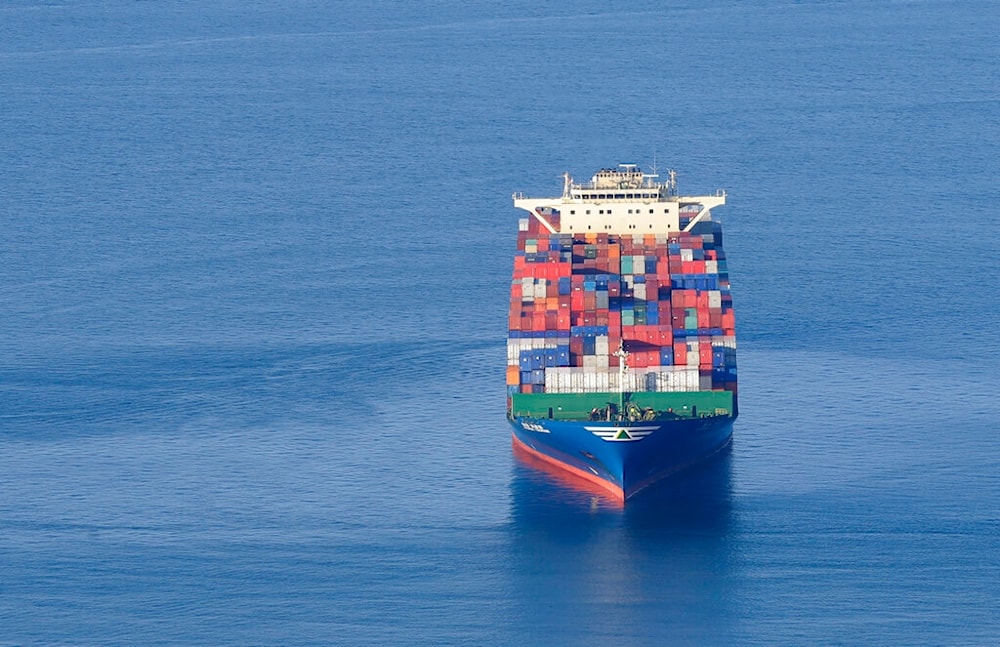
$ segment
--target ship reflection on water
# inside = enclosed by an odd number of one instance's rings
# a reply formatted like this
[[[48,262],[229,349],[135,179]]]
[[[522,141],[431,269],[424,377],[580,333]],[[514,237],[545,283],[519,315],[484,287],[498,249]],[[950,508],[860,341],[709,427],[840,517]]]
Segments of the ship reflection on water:
[[[558,636],[560,644],[646,644],[651,636],[670,637],[673,644],[725,644],[738,635],[735,618],[740,605],[738,595],[732,589],[733,573],[741,568],[732,537],[736,526],[732,489],[732,452],[728,447],[706,461],[637,494],[624,504],[605,494],[603,490],[522,453],[516,455],[511,484],[511,523],[509,530],[510,585],[529,638],[541,635]]]

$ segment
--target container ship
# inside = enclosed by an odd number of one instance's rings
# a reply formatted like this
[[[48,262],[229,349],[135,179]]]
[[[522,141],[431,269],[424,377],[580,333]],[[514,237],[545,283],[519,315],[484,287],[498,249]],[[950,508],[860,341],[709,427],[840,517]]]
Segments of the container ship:
[[[506,407],[516,449],[596,484],[622,502],[653,483],[699,461],[728,446],[738,412],[735,321],[720,222],[713,221],[711,210],[725,204],[726,192],[697,196],[678,195],[675,171],[663,182],[656,173],[645,174],[635,164],[623,164],[598,171],[589,182],[575,183],[567,172],[560,198],[530,198],[515,192],[513,205],[529,215],[519,220],[510,299]]]

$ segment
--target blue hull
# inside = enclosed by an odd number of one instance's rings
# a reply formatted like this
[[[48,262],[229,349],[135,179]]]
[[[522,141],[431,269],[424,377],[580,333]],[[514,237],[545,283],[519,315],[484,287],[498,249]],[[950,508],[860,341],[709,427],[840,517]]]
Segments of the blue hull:
[[[540,457],[579,476],[601,485],[623,500],[655,482],[706,458],[727,445],[731,439],[734,416],[717,416],[701,418],[628,423],[572,421],[519,417],[510,419],[516,440]]]

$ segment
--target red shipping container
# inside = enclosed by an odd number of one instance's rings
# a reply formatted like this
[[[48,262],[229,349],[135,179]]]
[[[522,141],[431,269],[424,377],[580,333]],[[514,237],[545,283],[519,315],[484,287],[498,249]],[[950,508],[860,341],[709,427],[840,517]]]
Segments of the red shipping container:
[[[713,349],[710,343],[702,343],[699,347],[699,363],[703,368],[706,364],[710,370],[712,366]]]
[[[678,365],[682,366],[687,364],[687,346],[685,341],[676,341],[674,344],[674,365]]]

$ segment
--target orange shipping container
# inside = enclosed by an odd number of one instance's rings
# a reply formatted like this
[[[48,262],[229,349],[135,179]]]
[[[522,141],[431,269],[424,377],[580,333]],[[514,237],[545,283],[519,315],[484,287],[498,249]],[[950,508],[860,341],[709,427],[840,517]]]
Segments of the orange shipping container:
[[[520,381],[520,371],[519,366],[508,366],[506,373],[506,384],[509,386],[514,386],[519,385]]]

